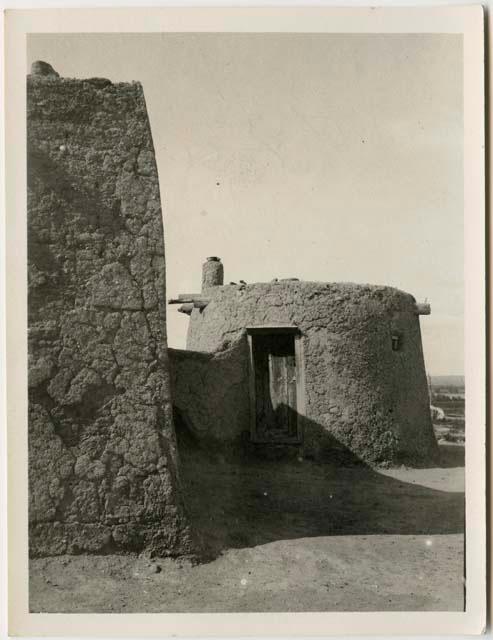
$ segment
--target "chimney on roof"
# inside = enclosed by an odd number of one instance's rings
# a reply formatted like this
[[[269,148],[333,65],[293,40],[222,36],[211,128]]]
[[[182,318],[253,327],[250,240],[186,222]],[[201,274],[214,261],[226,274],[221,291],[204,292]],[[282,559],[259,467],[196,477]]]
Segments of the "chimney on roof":
[[[211,256],[213,257],[208,257],[202,267],[202,292],[203,292],[212,287],[218,286],[222,286],[224,282],[224,267],[219,257]]]

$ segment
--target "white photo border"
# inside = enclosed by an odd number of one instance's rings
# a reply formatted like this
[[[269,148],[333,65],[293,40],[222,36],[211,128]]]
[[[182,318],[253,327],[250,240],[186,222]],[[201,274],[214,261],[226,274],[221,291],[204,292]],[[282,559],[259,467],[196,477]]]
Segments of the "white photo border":
[[[486,622],[486,496],[485,473],[486,410],[485,243],[484,89],[484,14],[481,5],[464,6],[352,8],[319,7],[223,8],[127,8],[8,10],[5,15],[6,85],[6,268],[8,492],[9,634],[25,636],[109,636],[132,637],[193,636],[266,636],[391,635],[453,635],[482,633]],[[177,614],[30,614],[28,605],[27,446],[27,340],[26,131],[26,34],[31,33],[72,33],[221,32],[390,33],[455,33],[463,35],[464,71],[464,191],[466,443],[466,607],[464,612],[368,612]]]

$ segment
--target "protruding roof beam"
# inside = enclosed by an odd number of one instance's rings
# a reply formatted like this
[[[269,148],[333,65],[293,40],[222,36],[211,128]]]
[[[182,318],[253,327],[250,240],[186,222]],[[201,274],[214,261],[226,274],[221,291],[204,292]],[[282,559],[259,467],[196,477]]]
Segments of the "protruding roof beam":
[[[431,313],[431,306],[429,303],[425,302],[423,303],[416,303],[416,308],[418,316],[419,315],[430,315]]]
[[[192,307],[202,309],[206,307],[209,303],[210,299],[202,296],[199,294],[183,294],[178,296],[178,298],[173,298],[168,300],[168,304],[179,304],[183,306],[188,308],[188,305],[192,305]],[[188,311],[183,311],[186,313]]]

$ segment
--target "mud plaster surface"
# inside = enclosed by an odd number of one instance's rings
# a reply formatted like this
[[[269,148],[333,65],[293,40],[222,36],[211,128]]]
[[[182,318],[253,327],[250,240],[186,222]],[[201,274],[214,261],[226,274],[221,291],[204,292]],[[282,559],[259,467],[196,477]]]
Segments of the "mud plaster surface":
[[[169,355],[173,401],[181,419],[177,421],[177,431],[184,428],[191,431],[193,436],[210,443],[240,443],[248,438],[250,404],[248,391],[249,387],[248,352],[246,342],[239,341],[228,349],[213,353],[201,353],[185,350],[169,349]]]
[[[348,284],[279,281],[252,285],[212,287],[208,291],[210,302],[205,309],[192,311],[186,348],[193,352],[215,354],[209,361],[213,370],[213,363],[234,359],[236,366],[233,376],[224,376],[225,389],[235,387],[234,402],[243,394],[242,407],[248,394],[248,385],[243,374],[247,365],[246,335],[245,328],[266,325],[294,325],[301,331],[303,351],[305,414],[301,416],[304,432],[304,453],[317,457],[355,457],[371,464],[392,464],[403,461],[409,464],[424,464],[436,458],[437,447],[432,428],[419,322],[415,301],[411,295],[390,287]],[[203,411],[195,429],[214,432],[214,406],[230,415],[235,407],[229,406],[223,389],[221,403],[213,388],[196,383],[193,393],[203,407],[209,405],[210,413]],[[194,373],[186,366],[186,356],[180,356],[175,384],[178,399],[194,386],[190,381]],[[231,421],[223,437],[230,438],[234,429],[238,438],[249,431],[249,417],[246,411],[241,418]],[[392,347],[393,335],[399,336],[400,346],[396,352]]]
[[[80,81],[49,76],[28,76],[27,93],[28,177],[29,376],[29,428],[30,550],[32,555],[143,549],[163,555],[187,555],[193,546],[180,498],[176,448],[173,430],[165,334],[165,266],[160,199],[154,151],[141,84],[115,84],[103,79]]]

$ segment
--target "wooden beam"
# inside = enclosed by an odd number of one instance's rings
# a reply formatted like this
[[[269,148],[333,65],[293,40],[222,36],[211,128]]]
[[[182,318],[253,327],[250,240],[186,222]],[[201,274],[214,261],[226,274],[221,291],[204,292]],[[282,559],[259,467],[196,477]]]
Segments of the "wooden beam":
[[[428,303],[416,303],[416,308],[418,315],[430,315],[431,313],[431,305]]]
[[[201,308],[207,306],[211,300],[198,294],[191,296],[180,296],[177,298],[172,298],[168,300],[168,304],[193,304]]]

